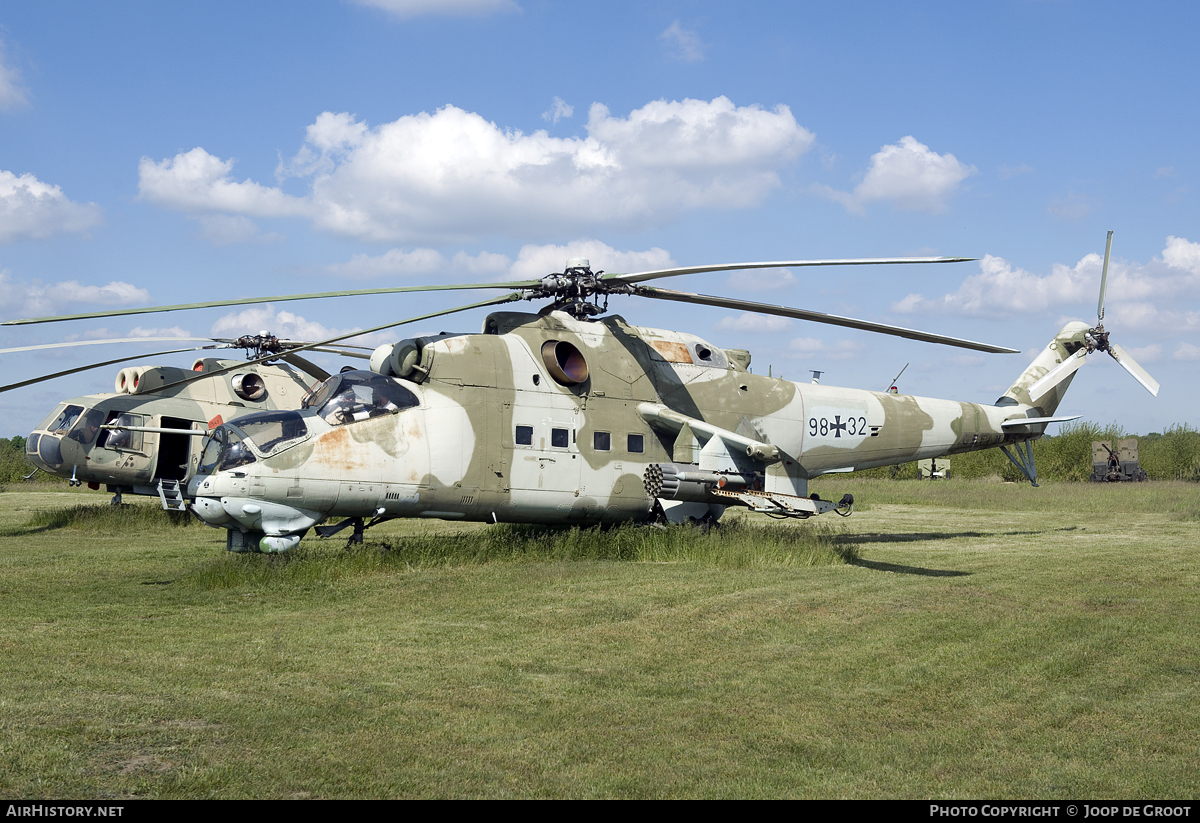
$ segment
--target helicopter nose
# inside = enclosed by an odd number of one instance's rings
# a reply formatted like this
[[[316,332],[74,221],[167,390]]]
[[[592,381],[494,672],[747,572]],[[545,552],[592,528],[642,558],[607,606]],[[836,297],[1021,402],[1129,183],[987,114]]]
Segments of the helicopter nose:
[[[220,526],[230,522],[233,518],[225,509],[219,500],[209,498],[197,497],[193,504],[193,509],[198,517],[213,526]]]
[[[41,432],[32,432],[26,439],[25,454],[28,461],[37,468],[47,472],[51,471],[51,467],[42,458],[38,452],[39,447],[42,436]]]
[[[267,548],[260,547],[254,550],[273,551],[285,551],[294,546],[311,527],[324,519],[324,515],[317,512],[262,500],[238,497],[209,497],[197,496],[193,503],[193,509],[200,518],[210,525],[245,532],[259,533]]]

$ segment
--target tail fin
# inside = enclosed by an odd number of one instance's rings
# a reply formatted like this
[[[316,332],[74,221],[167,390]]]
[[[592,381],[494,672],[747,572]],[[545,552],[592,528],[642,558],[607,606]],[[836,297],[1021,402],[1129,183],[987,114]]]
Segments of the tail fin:
[[[1085,337],[1090,330],[1088,324],[1073,320],[1066,325],[1040,353],[995,404],[1001,406],[1018,404],[1038,408],[1043,415],[1052,415],[1061,401],[1082,359],[1075,357],[1076,353],[1086,349]]]

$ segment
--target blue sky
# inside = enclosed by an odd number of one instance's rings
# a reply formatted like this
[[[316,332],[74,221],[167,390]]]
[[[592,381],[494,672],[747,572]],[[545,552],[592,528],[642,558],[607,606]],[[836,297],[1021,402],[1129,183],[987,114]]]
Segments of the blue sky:
[[[1094,320],[1105,231],[1116,230],[1105,326],[1163,385],[1155,400],[1107,358],[1089,358],[1060,411],[1144,433],[1196,419],[1200,368],[1200,207],[1196,177],[1197,5],[1185,3],[1010,2],[890,4],[648,2],[589,4],[502,0],[382,0],[275,4],[8,4],[0,13],[0,313],[4,319],[116,307],[390,285],[504,280],[546,274],[580,253],[608,271],[755,260],[938,254],[983,258],[977,263],[690,276],[663,285],[859,317],[1010,346],[1024,354],[985,355],[848,330],[711,309],[612,300],[612,308],[634,323],[687,330],[754,353],[754,369],[800,380],[820,368],[824,383],[879,390],[909,361],[899,388],[909,393],[991,403],[1067,319]],[[230,335],[261,330],[310,339],[468,302],[455,293],[300,303],[3,329],[0,347],[101,337]],[[0,395],[0,435],[25,434],[63,397],[111,389],[116,366]],[[162,345],[135,344],[0,356],[4,383]],[[484,312],[471,312],[371,338],[373,344],[419,332],[480,329]]]

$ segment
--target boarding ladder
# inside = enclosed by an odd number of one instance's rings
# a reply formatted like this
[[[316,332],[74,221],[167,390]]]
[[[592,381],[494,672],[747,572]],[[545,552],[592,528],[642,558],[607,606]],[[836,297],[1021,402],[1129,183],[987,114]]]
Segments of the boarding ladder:
[[[179,481],[159,478],[157,488],[164,510],[186,511],[187,504]]]

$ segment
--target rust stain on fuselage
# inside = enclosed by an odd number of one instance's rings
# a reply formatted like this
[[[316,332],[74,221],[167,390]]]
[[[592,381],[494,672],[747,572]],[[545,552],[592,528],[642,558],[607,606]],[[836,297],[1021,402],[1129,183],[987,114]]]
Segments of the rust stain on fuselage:
[[[347,427],[339,427],[321,436],[315,442],[311,460],[317,465],[337,470],[350,472],[360,469],[366,468],[366,454]]]
[[[693,360],[687,346],[681,343],[670,341],[654,339],[649,341],[653,348],[668,362],[692,364]]]

